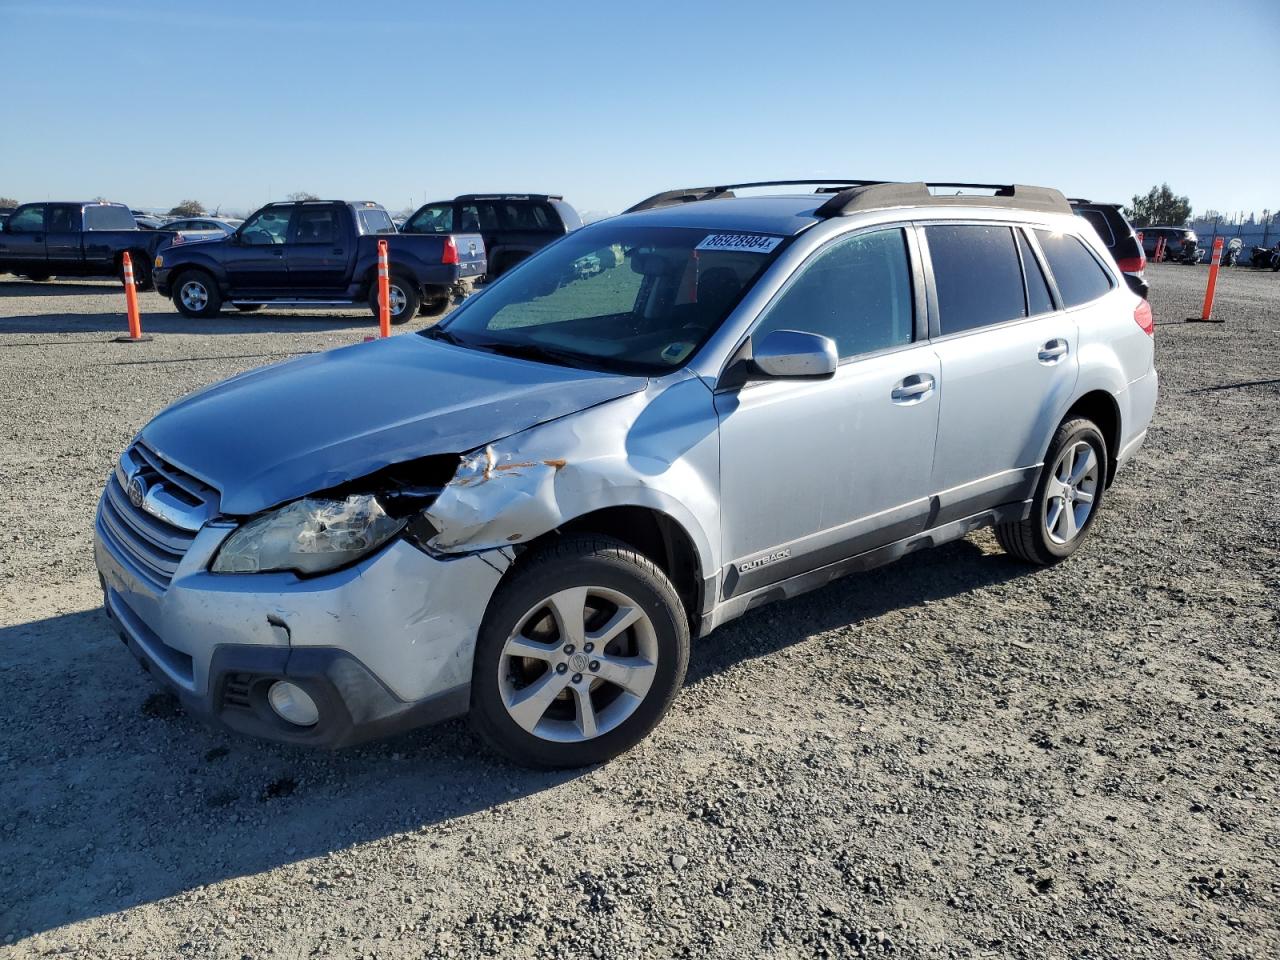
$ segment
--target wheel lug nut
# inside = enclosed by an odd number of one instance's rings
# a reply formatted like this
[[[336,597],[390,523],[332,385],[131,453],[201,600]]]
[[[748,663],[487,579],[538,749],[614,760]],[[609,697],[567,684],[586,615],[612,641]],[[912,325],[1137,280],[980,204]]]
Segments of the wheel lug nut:
[[[584,644],[584,652],[589,653],[593,652],[594,647],[593,643],[588,642]]]
[[[573,644],[566,644],[563,649],[563,650],[566,655],[570,655],[574,653],[575,648]]]
[[[600,665],[598,661],[594,660],[590,662],[589,669],[593,672],[598,671]]]
[[[556,666],[556,672],[560,674],[567,672],[567,664],[561,663]]]
[[[582,682],[582,674],[576,673],[572,678],[572,682],[576,684]]]

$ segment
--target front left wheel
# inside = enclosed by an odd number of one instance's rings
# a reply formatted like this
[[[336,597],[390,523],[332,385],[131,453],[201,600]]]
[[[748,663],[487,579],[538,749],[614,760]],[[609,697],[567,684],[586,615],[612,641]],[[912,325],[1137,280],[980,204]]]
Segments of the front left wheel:
[[[594,537],[570,537],[542,548],[498,587],[482,625],[474,657],[470,717],[473,728],[491,747],[519,764],[545,768],[572,768],[603,762],[634,746],[652,730],[668,710],[684,680],[689,654],[689,623],[677,591],[663,571],[647,557],[619,541]]]

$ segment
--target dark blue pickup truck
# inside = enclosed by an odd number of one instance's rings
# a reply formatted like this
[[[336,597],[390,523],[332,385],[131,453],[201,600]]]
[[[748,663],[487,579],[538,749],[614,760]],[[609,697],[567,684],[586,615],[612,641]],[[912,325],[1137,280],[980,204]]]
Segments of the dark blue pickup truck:
[[[486,270],[485,248],[480,234],[406,236],[398,234],[386,210],[372,202],[305,201],[272,203],[255,212],[228,237],[196,240],[162,247],[155,259],[155,289],[172,300],[185,317],[213,317],[227,303],[247,312],[265,306],[346,306],[365,303],[377,314],[377,241],[387,239],[390,274],[390,309],[392,322],[401,324],[420,312],[431,317],[445,313],[452,299],[464,297]]]
[[[123,253],[130,252],[136,286],[147,290],[151,282],[152,260],[158,248],[173,239],[174,234],[166,231],[140,230],[128,207],[118,203],[78,201],[23,204],[14,209],[0,228],[0,272],[9,272],[40,281],[56,276],[99,277],[121,277]]]

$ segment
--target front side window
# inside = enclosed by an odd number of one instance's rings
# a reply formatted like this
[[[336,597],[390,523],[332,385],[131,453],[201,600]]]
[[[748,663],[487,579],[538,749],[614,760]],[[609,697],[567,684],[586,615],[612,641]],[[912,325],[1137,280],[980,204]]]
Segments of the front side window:
[[[1077,238],[1068,234],[1051,232],[1046,230],[1036,230],[1036,235],[1057,285],[1065,307],[1072,307],[1092,301],[1108,293],[1112,287],[1112,279],[1095,258]]]
[[[937,295],[941,335],[948,335],[1020,318],[1026,315],[1025,295],[1018,253],[1011,227],[979,224],[929,225],[925,228]]]
[[[129,209],[123,206],[105,205],[89,205],[84,208],[84,230],[93,231],[135,230],[139,228],[139,224]]]
[[[299,210],[297,215],[296,242],[302,244],[331,244],[337,241],[337,214],[333,207],[304,207]]]
[[[753,332],[753,341],[774,330],[794,330],[826,336],[835,341],[841,359],[910,343],[913,338],[914,313],[913,292],[906,242],[901,228],[860,234],[833,242],[802,265],[793,281],[769,307]]]
[[[412,216],[405,225],[403,232],[419,234],[446,234],[454,232],[453,221],[453,205],[448,203],[424,207]]]
[[[661,374],[682,366],[721,323],[780,250],[784,237],[724,233],[700,228],[626,226],[605,222],[579,231],[536,254],[457,310],[450,318],[423,334],[483,349],[571,365],[628,372]]]
[[[39,205],[22,208],[14,213],[7,222],[7,227],[10,232],[23,233],[38,233],[44,231],[44,207]]]
[[[264,245],[285,244],[292,207],[264,209],[251,217],[241,229],[241,238],[244,243],[251,245]]]

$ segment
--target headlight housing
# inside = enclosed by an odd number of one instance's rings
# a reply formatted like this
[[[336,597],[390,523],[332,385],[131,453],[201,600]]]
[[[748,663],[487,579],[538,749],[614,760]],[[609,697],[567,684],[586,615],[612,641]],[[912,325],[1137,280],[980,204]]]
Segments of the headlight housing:
[[[211,568],[214,573],[245,573],[279,571],[293,571],[303,574],[321,573],[352,563],[376,549],[404,528],[406,520],[390,517],[373,495],[349,496],[345,501],[309,498],[296,501],[262,516],[237,529],[221,546]]]

